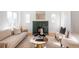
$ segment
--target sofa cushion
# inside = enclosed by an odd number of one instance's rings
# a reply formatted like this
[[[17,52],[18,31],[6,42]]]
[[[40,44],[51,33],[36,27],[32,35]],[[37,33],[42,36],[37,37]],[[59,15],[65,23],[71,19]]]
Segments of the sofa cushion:
[[[27,32],[28,31],[26,26],[22,26],[21,29],[22,32]]]
[[[4,31],[0,31],[0,40],[2,40],[10,36],[11,34],[11,30],[6,30]]]
[[[21,33],[17,35],[13,35],[4,40],[3,40],[0,42],[7,43],[7,48],[14,48],[15,47],[26,37],[27,33],[26,32],[22,32],[24,33]]]

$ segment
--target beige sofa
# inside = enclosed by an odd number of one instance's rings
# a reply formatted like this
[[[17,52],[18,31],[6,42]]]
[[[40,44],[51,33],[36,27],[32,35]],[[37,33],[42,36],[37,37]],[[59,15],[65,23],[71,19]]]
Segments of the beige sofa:
[[[11,30],[6,30],[4,31],[0,31],[0,47],[2,48],[6,47],[7,48],[14,48],[27,36],[27,32],[20,32],[16,34],[13,35]]]

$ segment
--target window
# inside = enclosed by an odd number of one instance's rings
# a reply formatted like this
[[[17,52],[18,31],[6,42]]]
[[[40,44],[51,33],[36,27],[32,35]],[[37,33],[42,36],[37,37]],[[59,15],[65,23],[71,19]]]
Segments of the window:
[[[51,15],[52,23],[55,23],[56,18],[56,14],[53,14]]]
[[[15,27],[17,20],[17,13],[15,12],[8,11],[7,13],[7,17],[10,28],[11,28]]]
[[[30,14],[26,14],[25,18],[26,16],[25,20],[26,18],[26,23],[30,23]]]
[[[10,19],[12,18],[12,12],[7,12],[7,18]]]
[[[17,13],[15,12],[13,12],[13,19],[17,19]]]

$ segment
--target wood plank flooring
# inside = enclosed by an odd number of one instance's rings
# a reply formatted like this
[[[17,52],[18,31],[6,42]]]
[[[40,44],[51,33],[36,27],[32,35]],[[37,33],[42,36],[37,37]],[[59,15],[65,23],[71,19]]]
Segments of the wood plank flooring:
[[[30,35],[24,39],[16,48],[34,48],[34,43],[33,45],[30,41],[31,37]],[[52,36],[48,36],[48,41],[46,45],[46,48],[61,48],[60,42],[59,42],[51,37]],[[70,48],[79,48],[79,43],[76,43],[69,40],[64,40],[65,47],[68,46]]]

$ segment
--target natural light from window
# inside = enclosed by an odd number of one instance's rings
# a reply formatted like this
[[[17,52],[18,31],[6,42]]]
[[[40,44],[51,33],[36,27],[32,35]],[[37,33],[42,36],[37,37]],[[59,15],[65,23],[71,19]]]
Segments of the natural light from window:
[[[26,14],[26,23],[30,23],[30,14]]]
[[[16,27],[15,26],[15,25],[17,21],[17,13],[16,12],[8,11],[7,13],[7,17],[10,28]]]
[[[53,14],[51,15],[52,23],[55,23],[56,15],[57,14]]]

